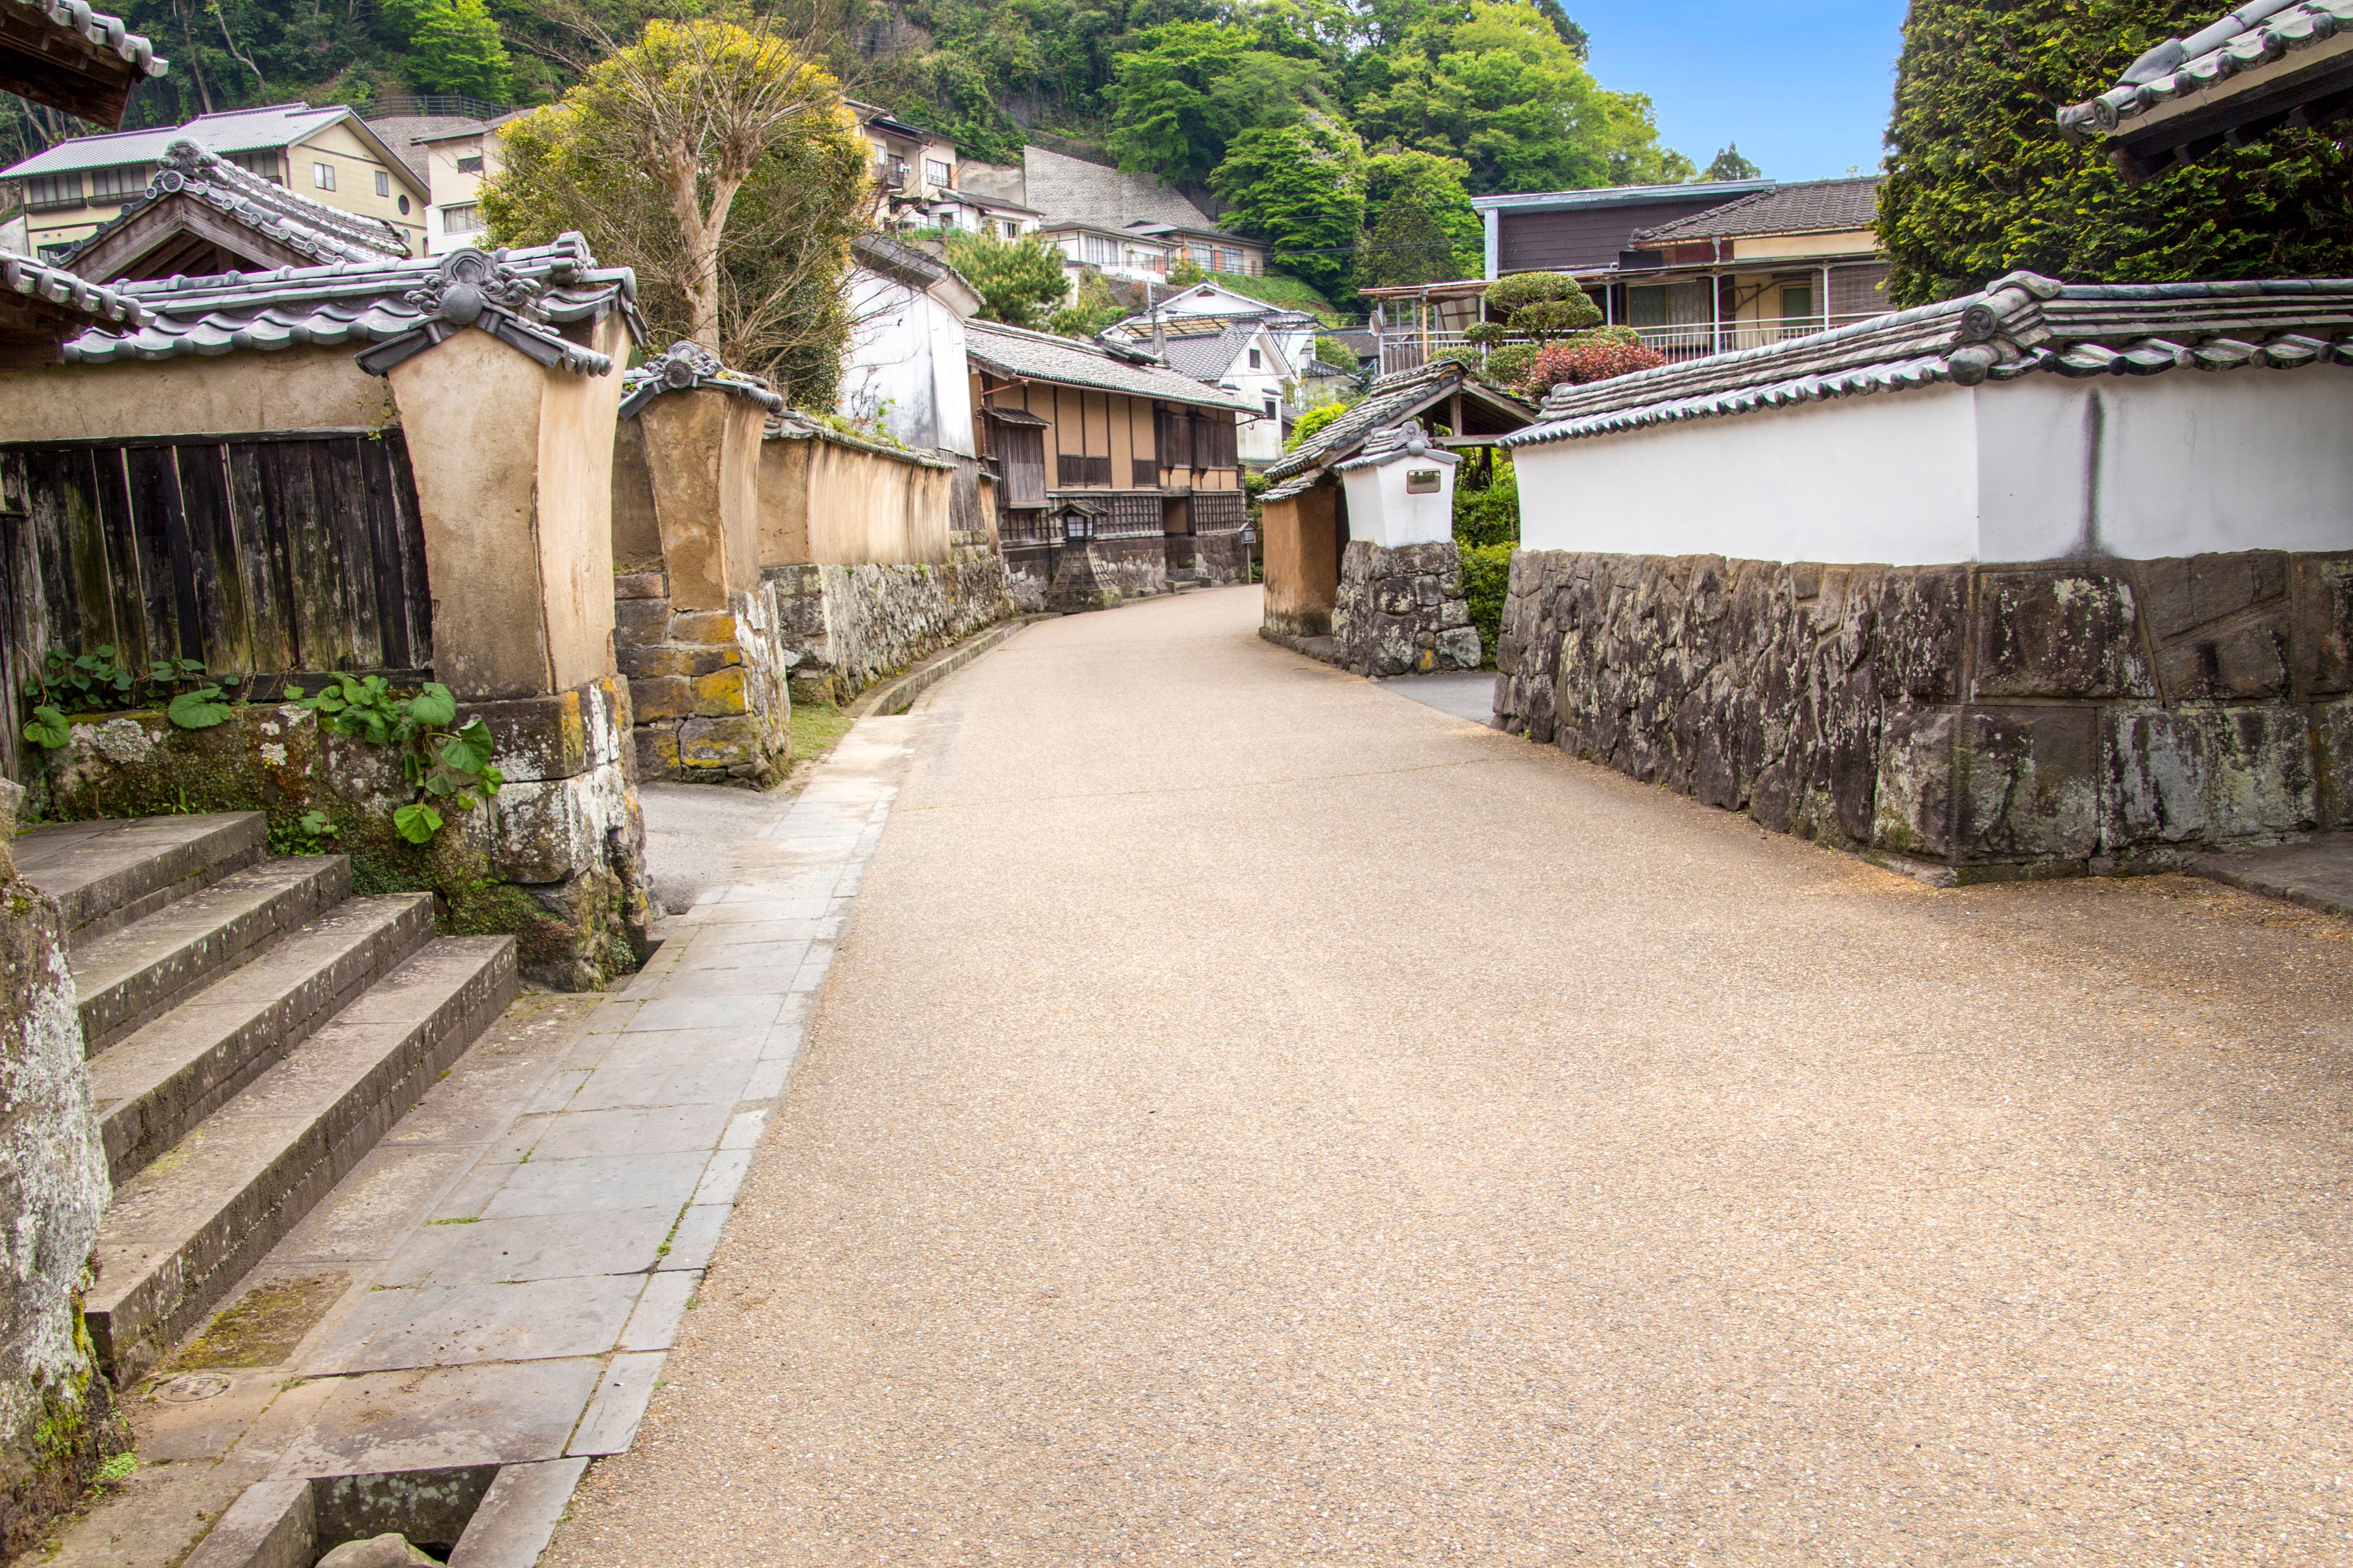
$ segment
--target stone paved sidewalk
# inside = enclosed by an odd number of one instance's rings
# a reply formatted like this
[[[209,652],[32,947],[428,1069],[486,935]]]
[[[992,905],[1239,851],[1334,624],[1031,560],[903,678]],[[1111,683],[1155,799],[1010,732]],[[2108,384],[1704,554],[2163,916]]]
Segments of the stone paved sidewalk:
[[[180,1365],[132,1394],[143,1466],[135,1480],[68,1536],[57,1563],[135,1568],[173,1563],[249,1483],[273,1477],[357,1474],[491,1463],[558,1466],[555,1484],[531,1489],[542,1517],[512,1525],[542,1541],[586,1460],[628,1447],[800,1044],[905,763],[907,720],[882,719],[857,726],[790,802],[779,798],[751,837],[716,847],[726,879],[659,926],[660,948],[624,992],[606,998],[526,996],[258,1269]],[[240,1520],[234,1514],[211,1549],[226,1551]]]

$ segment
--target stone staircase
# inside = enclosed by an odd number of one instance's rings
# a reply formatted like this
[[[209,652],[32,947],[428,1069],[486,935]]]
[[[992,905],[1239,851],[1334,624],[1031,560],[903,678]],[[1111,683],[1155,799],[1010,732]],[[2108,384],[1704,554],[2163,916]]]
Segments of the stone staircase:
[[[96,1247],[97,1279],[84,1308],[100,1357],[123,1383],[169,1351],[338,1182],[510,1003],[517,985],[512,938],[436,939],[430,894],[353,898],[344,856],[269,857],[260,813],[166,816],[33,827],[15,840],[19,871],[61,903],[89,1058],[89,1076],[115,1189]]]

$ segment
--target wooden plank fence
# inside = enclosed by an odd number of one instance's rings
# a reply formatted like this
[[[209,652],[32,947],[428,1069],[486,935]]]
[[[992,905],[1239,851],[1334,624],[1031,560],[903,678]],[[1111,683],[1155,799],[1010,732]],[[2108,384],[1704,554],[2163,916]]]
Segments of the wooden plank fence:
[[[431,665],[430,596],[417,504],[404,437],[398,430],[0,445],[0,676],[12,700],[0,757],[11,777],[22,779],[23,682],[51,647],[79,654],[112,645],[118,666],[142,672],[156,658],[200,658],[209,673],[246,677],[332,670],[424,670]]]

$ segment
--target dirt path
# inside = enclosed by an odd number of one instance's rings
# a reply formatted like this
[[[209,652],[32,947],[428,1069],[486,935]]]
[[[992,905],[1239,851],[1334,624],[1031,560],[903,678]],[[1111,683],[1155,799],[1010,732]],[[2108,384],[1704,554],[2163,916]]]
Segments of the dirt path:
[[[810,1037],[634,1449],[590,1472],[549,1564],[1996,1563],[2322,1563],[2352,1557],[2353,952],[2347,924],[2176,878],[1937,892],[1470,724],[1260,643],[1255,590],[1228,590],[1037,626],[937,691]]]

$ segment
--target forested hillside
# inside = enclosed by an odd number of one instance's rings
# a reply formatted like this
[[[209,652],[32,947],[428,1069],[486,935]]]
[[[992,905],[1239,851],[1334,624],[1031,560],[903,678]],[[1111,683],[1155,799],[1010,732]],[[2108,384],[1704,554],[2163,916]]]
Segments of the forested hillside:
[[[819,39],[850,91],[955,136],[970,157],[1012,161],[1031,133],[1078,142],[1131,169],[1154,171],[1224,210],[1226,222],[1273,242],[1280,265],[1327,291],[1475,271],[1480,232],[1467,199],[1482,193],[1685,180],[1697,174],[1693,160],[1661,144],[1646,97],[1606,89],[1585,68],[1585,35],[1556,0],[807,0],[780,20]],[[126,0],[121,13],[174,62],[171,74],[134,98],[132,124],[169,123],[211,110],[297,99],[356,105],[423,92],[524,105],[558,96],[607,40],[629,39],[650,15],[739,13],[743,5],[630,0]],[[10,161],[81,128],[9,99]],[[1752,172],[1728,151],[1710,174]]]

